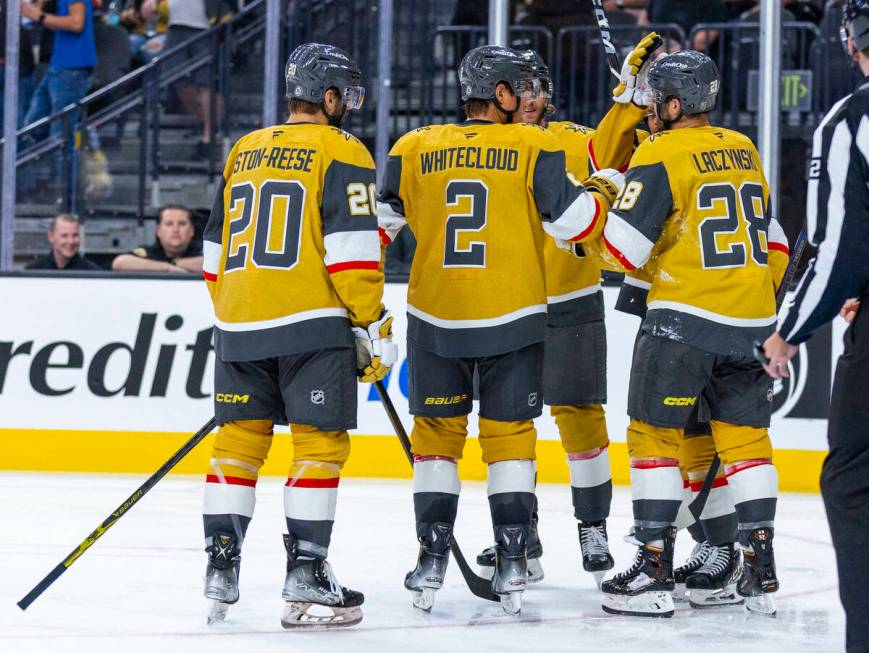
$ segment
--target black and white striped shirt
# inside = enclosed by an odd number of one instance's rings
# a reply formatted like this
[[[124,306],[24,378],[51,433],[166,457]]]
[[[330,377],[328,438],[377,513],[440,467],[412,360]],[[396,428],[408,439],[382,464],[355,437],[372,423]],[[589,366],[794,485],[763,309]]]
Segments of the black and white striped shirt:
[[[815,131],[807,197],[807,225],[810,242],[818,248],[817,256],[812,260],[792,300],[782,308],[777,330],[788,343],[798,344],[808,339],[814,330],[834,318],[846,300],[869,292],[869,78],[864,78],[854,93],[840,100],[830,111]]]

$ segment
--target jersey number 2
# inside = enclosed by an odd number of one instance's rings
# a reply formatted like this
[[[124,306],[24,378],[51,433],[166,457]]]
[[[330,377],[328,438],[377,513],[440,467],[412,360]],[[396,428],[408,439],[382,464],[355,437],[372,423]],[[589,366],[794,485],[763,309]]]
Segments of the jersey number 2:
[[[448,210],[458,206],[460,200],[468,197],[470,201],[470,210],[466,213],[447,213],[443,267],[447,268],[460,267],[486,267],[486,242],[473,241],[465,248],[459,247],[458,237],[461,232],[472,231],[480,232],[487,224],[488,187],[480,180],[453,180],[446,185],[446,203]]]
[[[712,183],[701,186],[697,194],[697,208],[704,211],[714,209],[716,202],[723,202],[727,214],[708,217],[701,221],[699,227],[703,267],[707,269],[741,267],[747,264],[746,244],[752,258],[758,265],[765,266],[768,260],[768,249],[761,243],[760,232],[766,236],[769,220],[764,216],[763,189],[761,185],[753,182],[745,182],[737,190],[731,183]],[[750,243],[737,242],[731,243],[720,250],[716,239],[719,234],[733,235],[738,231],[740,224],[740,212],[746,223]]]
[[[240,236],[254,223],[255,232],[250,260],[256,268],[289,269],[298,263],[302,219],[305,197],[305,188],[300,182],[267,180],[258,187],[249,182],[233,185],[230,192],[230,216],[229,231],[228,249],[224,272],[226,273],[245,268],[248,263],[249,244],[237,242]],[[276,225],[283,237],[279,248],[270,249],[271,234]]]

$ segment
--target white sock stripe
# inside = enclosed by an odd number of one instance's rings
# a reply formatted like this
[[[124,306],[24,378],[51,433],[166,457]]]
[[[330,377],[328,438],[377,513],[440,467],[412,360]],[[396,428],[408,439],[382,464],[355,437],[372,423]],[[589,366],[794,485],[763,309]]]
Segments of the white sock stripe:
[[[753,500],[773,498],[777,498],[778,482],[778,476],[775,467],[771,464],[762,464],[736,472],[728,477],[728,482],[731,489],[731,494],[734,505]]]
[[[487,488],[489,496],[510,492],[518,492],[535,493],[535,473],[533,460],[528,459],[501,461],[489,464],[488,469],[488,483]]]
[[[598,486],[612,479],[608,449],[603,449],[600,454],[593,458],[582,459],[578,460],[568,460],[568,466],[570,470],[570,482],[571,486],[579,488],[588,488]]]
[[[436,492],[459,495],[461,486],[458,474],[458,466],[454,461],[440,459],[418,461],[414,462],[413,486],[413,493],[430,492]]]
[[[285,486],[283,492],[284,508],[285,514],[288,518],[311,521],[334,521],[337,498],[337,487],[329,488],[314,488],[294,486],[289,488]]]
[[[630,467],[633,500],[664,500],[681,501],[683,492],[683,482],[678,467],[671,466],[667,467],[640,468]]]
[[[206,483],[203,501],[203,514],[236,514],[251,518],[254,512],[255,504],[255,487],[242,485],[219,483]]]
[[[701,514],[701,519],[711,519],[727,515],[734,513],[735,510],[730,489],[728,485],[717,487],[713,487],[710,491],[707,501]]]

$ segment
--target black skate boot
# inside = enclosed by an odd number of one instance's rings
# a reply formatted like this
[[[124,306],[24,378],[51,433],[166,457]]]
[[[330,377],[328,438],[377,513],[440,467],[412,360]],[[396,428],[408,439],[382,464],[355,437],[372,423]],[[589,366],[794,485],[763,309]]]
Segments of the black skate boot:
[[[774,616],[776,612],[775,604],[772,594],[778,591],[779,585],[776,572],[772,542],[773,536],[773,528],[760,528],[752,531],[749,536],[749,542],[750,548],[741,547],[743,551],[743,563],[742,572],[737,583],[737,590],[739,595],[746,597],[745,606],[748,611],[768,616]]]
[[[442,587],[449,559],[449,541],[453,528],[452,524],[439,522],[430,524],[425,527],[425,534],[419,537],[420,546],[417,564],[414,570],[407,573],[404,584],[406,588],[412,592],[414,607],[428,612],[433,608],[435,592]]]
[[[674,601],[681,602],[688,599],[685,585],[688,577],[702,566],[709,554],[710,546],[706,541],[695,544],[691,553],[682,565],[674,570],[674,574],[675,588],[673,594]]]
[[[605,519],[597,522],[579,522],[578,527],[579,539],[581,548],[583,569],[594,576],[596,584],[600,588],[604,573],[614,567],[614,562],[608,547],[608,539]]]
[[[210,538],[210,542],[205,549],[208,555],[208,560],[204,585],[204,594],[208,601],[207,623],[210,624],[224,620],[230,606],[238,601],[239,597],[240,546],[235,534],[218,533]]]
[[[674,586],[672,561],[675,538],[675,528],[670,527],[663,534],[663,548],[642,543],[632,538],[628,539],[639,546],[632,566],[627,570],[602,583],[601,589],[604,593],[603,610],[608,613],[635,616],[658,617],[672,617],[674,613],[672,594]]]
[[[528,526],[521,524],[495,526],[495,561],[494,574],[492,578],[492,591],[500,597],[502,609],[509,614],[518,614],[521,610],[521,602],[522,594],[527,585],[527,536]]]
[[[741,572],[740,559],[740,553],[732,543],[718,546],[708,544],[708,554],[703,564],[694,572],[687,577],[685,584],[688,591],[688,599],[693,608],[703,608],[741,604],[744,599],[736,592],[736,583]]]
[[[536,510],[532,516],[532,522],[528,537],[527,554],[527,564],[528,583],[538,583],[544,578],[544,573],[540,559],[543,551],[537,526],[538,521]],[[479,575],[490,580],[494,575],[495,563],[495,548],[493,544],[477,555],[476,561],[479,568]]]
[[[292,536],[284,534],[284,543],[288,556],[286,577],[281,597],[286,601],[280,624],[286,629],[301,628],[327,628],[353,626],[363,619],[361,607],[364,601],[364,594],[341,586],[327,561],[319,558],[297,557],[296,544]]]

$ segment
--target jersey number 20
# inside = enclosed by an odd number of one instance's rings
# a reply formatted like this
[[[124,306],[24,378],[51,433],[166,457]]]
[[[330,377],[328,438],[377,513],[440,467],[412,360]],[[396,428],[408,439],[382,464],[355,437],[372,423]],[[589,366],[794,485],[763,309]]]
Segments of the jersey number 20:
[[[750,256],[758,265],[765,266],[768,260],[768,249],[761,243],[760,232],[766,236],[769,221],[764,215],[763,189],[761,185],[753,182],[745,182],[738,189],[729,183],[715,183],[705,184],[699,188],[697,195],[697,210],[708,211],[723,203],[726,213],[705,218],[700,222],[699,229],[703,267],[707,269],[716,268],[730,268],[746,266],[747,260],[747,247],[750,251]],[[732,242],[719,248],[717,237],[724,234],[733,235],[740,229],[740,213],[746,222],[749,242]]]

